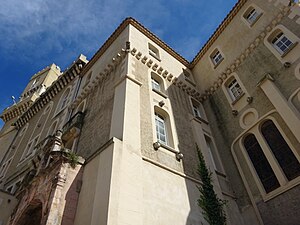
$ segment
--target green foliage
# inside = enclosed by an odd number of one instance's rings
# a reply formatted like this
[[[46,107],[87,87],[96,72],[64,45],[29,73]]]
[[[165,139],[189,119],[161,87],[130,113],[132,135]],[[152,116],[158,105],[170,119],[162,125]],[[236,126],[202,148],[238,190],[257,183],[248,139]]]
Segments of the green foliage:
[[[79,162],[79,156],[74,153],[75,152],[69,152],[71,151],[67,152],[66,151],[66,156],[71,167],[74,169]]]
[[[204,158],[197,145],[197,150],[199,161],[198,169],[197,171],[200,176],[202,183],[198,188],[200,192],[200,197],[198,200],[198,205],[202,208],[204,217],[207,222],[211,225],[225,225],[226,223],[226,215],[224,210],[223,207],[226,203],[226,202],[218,198],[213,188],[212,181],[212,174],[208,169],[205,162]]]

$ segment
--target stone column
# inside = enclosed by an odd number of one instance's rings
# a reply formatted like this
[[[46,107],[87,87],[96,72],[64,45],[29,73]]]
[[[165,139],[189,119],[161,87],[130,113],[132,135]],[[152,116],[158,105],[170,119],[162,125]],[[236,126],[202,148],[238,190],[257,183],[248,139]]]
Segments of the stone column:
[[[268,98],[287,125],[298,141],[300,142],[300,119],[290,106],[288,102],[274,83],[274,80],[271,75],[268,74],[259,82],[257,86],[260,87]]]

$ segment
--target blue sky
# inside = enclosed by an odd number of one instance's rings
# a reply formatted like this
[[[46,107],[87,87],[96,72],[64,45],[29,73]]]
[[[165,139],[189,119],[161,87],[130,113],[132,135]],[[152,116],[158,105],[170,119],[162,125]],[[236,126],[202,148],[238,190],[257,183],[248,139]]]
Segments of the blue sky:
[[[185,58],[191,60],[208,39],[238,0],[216,0],[212,1],[196,0],[157,0],[147,1],[125,0],[34,0],[27,1],[20,0],[9,0],[1,2],[0,13],[0,72],[1,76],[0,89],[0,112],[12,103],[11,96],[19,96],[32,75],[52,63],[59,65],[63,71],[80,53],[85,54],[89,60],[97,50],[121,22],[125,17],[133,17],[164,41]]]

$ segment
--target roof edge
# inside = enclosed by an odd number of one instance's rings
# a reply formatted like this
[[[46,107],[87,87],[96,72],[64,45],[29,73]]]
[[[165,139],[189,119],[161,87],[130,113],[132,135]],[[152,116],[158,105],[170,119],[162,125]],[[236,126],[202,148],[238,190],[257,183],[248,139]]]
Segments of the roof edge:
[[[199,51],[190,63],[190,68],[193,68],[196,64],[203,56],[208,50],[220,35],[223,31],[229,24],[235,16],[240,10],[243,6],[248,0],[238,0],[238,1],[224,19],[207,41],[204,45]]]
[[[84,68],[82,72],[82,74],[86,73],[92,66],[104,53],[116,39],[120,34],[129,24],[135,27],[136,28],[155,43],[161,47],[181,63],[187,67],[189,66],[189,61],[179,54],[168,45],[149,30],[135,19],[132,17],[126,17],[121,23],[115,30],[108,38],[95,54],[93,56],[89,62]]]

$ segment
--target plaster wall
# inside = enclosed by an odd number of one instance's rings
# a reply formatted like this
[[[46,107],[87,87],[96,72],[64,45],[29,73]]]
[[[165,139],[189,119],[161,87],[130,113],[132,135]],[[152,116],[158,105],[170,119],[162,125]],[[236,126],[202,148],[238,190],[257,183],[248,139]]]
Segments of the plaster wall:
[[[2,191],[0,191],[0,224],[4,224],[3,225],[7,223],[10,216],[13,210],[17,204],[18,202],[16,198],[10,194]]]
[[[194,74],[196,82],[201,88],[199,89],[203,91],[212,85],[217,80],[221,73],[226,71],[226,68],[232,64],[240,54],[241,55],[249,45],[249,44],[255,40],[264,29],[277,15],[282,7],[280,3],[276,8],[273,2],[267,1],[249,0],[245,4],[229,24],[222,32],[217,39],[199,61],[192,70]],[[260,8],[263,12],[262,16],[258,20],[252,27],[248,26],[246,21],[244,21],[243,14],[250,5],[254,4]],[[211,62],[210,55],[216,48],[220,49],[223,53],[224,59],[214,70],[214,68]]]
[[[84,123],[79,140],[78,149],[78,153],[84,157],[88,157],[91,155],[105,143],[110,139],[110,132],[112,124],[112,116],[115,97],[115,86],[122,75],[126,74],[126,62],[124,59],[106,78],[102,80],[92,92],[86,97],[85,116]],[[98,74],[103,72],[107,65],[112,63],[112,59],[120,52],[123,47],[124,50],[126,41],[128,41],[128,26],[121,33],[101,56],[83,76],[83,79],[78,94],[79,95],[81,94],[85,87],[89,85],[86,81],[89,74],[91,74],[90,82],[93,82],[95,78]]]

